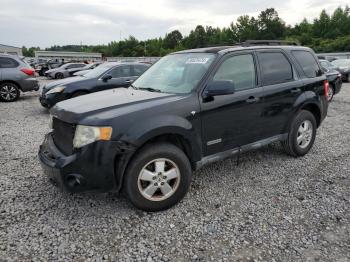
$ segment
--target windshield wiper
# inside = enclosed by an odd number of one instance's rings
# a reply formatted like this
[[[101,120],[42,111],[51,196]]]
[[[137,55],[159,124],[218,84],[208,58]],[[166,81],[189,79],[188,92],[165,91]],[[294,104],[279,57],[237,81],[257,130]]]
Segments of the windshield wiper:
[[[140,87],[137,89],[142,90],[146,90],[152,92],[157,92],[161,93],[162,91],[160,89],[156,89],[149,87]]]

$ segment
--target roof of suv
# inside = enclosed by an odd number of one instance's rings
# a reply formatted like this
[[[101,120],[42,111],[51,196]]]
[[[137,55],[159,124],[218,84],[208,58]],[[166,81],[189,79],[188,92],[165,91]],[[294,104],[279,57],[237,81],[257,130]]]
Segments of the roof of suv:
[[[239,45],[233,45],[231,46],[222,46],[210,47],[193,49],[176,52],[175,53],[175,54],[186,53],[219,53],[223,54],[228,52],[245,50],[258,49],[277,49],[275,48],[282,49],[288,49],[299,50],[297,49],[303,50],[310,49],[307,47],[291,45],[253,45],[249,46]]]

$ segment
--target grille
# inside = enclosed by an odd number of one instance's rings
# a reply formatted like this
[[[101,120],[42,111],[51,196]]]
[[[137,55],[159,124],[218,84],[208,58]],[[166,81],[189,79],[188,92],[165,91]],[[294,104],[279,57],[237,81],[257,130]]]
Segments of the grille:
[[[75,131],[75,126],[71,124],[67,123],[56,118],[53,118],[53,139],[56,146],[66,155],[71,155],[73,152],[73,142]]]

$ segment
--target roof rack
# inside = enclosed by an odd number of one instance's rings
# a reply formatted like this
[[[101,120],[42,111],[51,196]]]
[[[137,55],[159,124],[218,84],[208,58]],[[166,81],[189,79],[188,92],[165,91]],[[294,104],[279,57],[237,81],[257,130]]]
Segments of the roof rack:
[[[271,46],[282,45],[286,45],[299,46],[299,43],[293,41],[277,40],[248,40],[246,41],[241,43],[237,43],[236,45],[247,46],[266,45]]]

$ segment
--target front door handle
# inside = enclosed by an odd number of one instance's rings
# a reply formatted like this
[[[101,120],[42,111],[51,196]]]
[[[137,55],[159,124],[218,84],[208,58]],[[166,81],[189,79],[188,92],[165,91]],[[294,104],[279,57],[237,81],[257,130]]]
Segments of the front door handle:
[[[252,96],[251,96],[245,101],[249,104],[255,103],[259,101],[259,98]]]
[[[295,89],[291,89],[290,92],[294,94],[301,93],[301,89],[299,88],[293,88]]]

